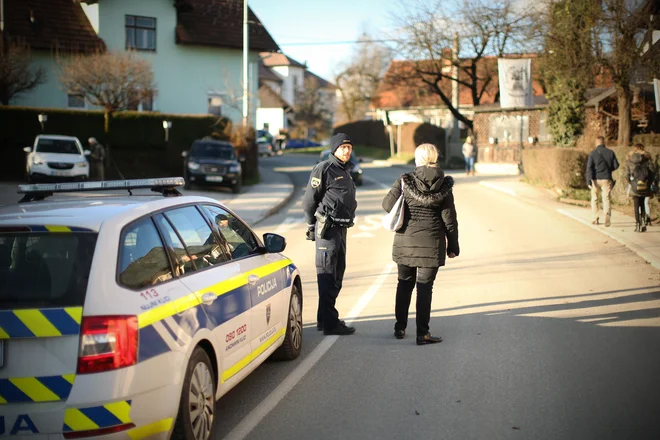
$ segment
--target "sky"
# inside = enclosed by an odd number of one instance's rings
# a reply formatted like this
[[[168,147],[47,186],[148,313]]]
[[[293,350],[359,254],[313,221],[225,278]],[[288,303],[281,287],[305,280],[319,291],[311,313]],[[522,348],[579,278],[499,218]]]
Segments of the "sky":
[[[397,0],[248,0],[248,5],[258,17],[286,55],[302,63],[307,62],[308,69],[327,80],[333,82],[334,73],[338,70],[338,66],[348,60],[355,45],[350,44],[330,45],[294,45],[288,43],[302,43],[354,41],[365,31],[376,38],[385,38],[392,27],[391,11],[396,9]]]

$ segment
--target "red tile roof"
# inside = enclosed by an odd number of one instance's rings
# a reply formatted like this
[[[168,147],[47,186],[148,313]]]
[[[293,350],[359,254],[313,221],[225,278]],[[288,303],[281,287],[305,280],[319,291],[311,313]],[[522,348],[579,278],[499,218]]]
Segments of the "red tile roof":
[[[372,108],[393,108],[445,106],[438,94],[435,93],[431,87],[418,79],[401,81],[401,78],[413,75],[413,61],[393,61],[390,65],[378,88],[376,95],[372,102]],[[497,67],[497,57],[483,57],[477,64],[477,71],[480,78],[490,78],[490,79],[480,100],[481,105],[493,104],[499,89]],[[471,91],[467,86],[459,85],[459,106],[473,106],[474,102]],[[541,84],[537,79],[537,67],[534,58],[532,62],[533,78],[533,92],[535,96],[544,94]],[[443,79],[439,85],[445,95],[451,99],[452,80]],[[459,79],[468,80],[467,75],[462,70],[459,74]],[[484,87],[484,81],[479,81],[478,92]]]
[[[177,15],[176,40],[178,44],[183,44],[209,46],[242,49],[243,45],[243,0],[181,0],[176,3],[179,7]],[[251,50],[260,51],[280,51],[279,47],[252,10],[248,6],[249,34],[249,46]]]
[[[59,49],[69,51],[92,51],[106,48],[103,42],[97,35],[80,5],[72,0],[4,0],[4,7],[5,35],[13,39],[19,39],[29,44],[33,50],[48,50]]]
[[[305,69],[308,67],[282,53],[273,53],[265,52],[260,54],[265,66],[269,67],[284,66],[288,66],[297,67]]]

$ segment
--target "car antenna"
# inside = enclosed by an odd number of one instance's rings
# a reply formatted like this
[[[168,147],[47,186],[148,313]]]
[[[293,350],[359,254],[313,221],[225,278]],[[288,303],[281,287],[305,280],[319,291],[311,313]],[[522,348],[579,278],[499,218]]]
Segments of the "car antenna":
[[[120,170],[116,163],[111,155],[109,155],[111,161],[119,175],[120,179],[125,180],[126,180],[125,176],[123,174]],[[127,189],[127,190],[130,196],[134,195],[133,194],[130,188]]]

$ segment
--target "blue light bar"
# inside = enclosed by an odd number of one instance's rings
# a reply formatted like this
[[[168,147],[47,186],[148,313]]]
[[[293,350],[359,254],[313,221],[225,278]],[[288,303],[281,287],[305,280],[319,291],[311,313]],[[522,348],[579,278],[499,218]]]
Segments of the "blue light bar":
[[[114,190],[149,189],[154,190],[172,188],[184,186],[185,182],[184,178],[180,177],[172,177],[170,178],[138,179],[124,180],[89,182],[73,182],[49,184],[26,184],[18,186],[18,193],[23,194],[46,193],[83,192],[93,191]]]

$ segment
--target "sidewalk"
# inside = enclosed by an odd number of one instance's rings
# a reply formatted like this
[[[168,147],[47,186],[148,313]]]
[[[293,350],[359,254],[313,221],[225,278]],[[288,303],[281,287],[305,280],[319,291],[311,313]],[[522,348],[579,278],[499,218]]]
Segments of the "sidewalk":
[[[568,217],[615,240],[636,253],[655,268],[660,270],[660,224],[652,225],[643,233],[634,233],[635,223],[635,218],[612,209],[611,226],[606,228],[603,224],[597,226],[590,223],[593,221],[591,207],[583,207],[562,203],[552,199],[549,191],[535,187],[520,181],[520,177],[503,180],[489,181],[485,180],[479,181],[482,186],[505,193],[511,196],[542,207],[552,209],[559,213]]]
[[[246,223],[253,227],[280,209],[290,201],[294,194],[295,188],[291,180],[286,174],[277,172],[260,166],[259,170],[261,179],[261,183],[247,187],[237,196],[221,202],[236,212]]]

